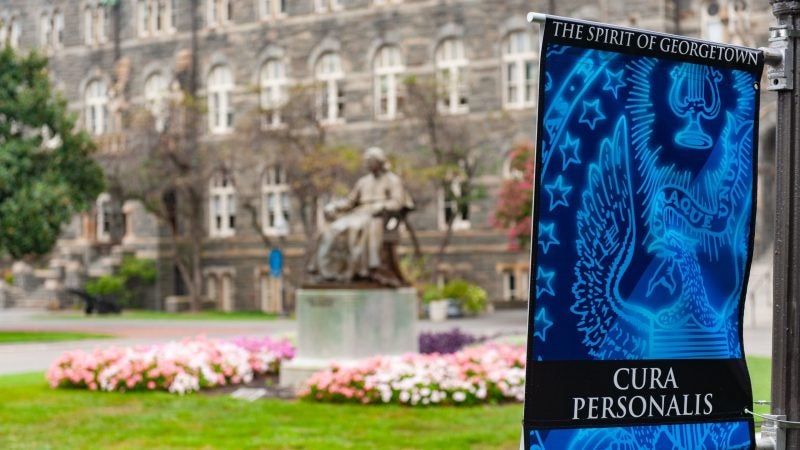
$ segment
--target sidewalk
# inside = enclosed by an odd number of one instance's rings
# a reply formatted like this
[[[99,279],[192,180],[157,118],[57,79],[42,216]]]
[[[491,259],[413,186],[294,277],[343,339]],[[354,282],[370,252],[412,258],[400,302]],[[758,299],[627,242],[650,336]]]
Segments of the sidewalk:
[[[0,310],[0,330],[67,331],[97,333],[113,335],[112,339],[89,340],[47,343],[7,344],[0,346],[0,374],[6,374],[45,370],[62,352],[75,349],[90,350],[99,347],[140,345],[157,343],[200,335],[216,338],[229,338],[239,336],[287,336],[296,333],[296,322],[291,319],[257,320],[190,320],[138,319],[87,317],[60,318],[58,313],[24,310]],[[434,331],[447,331],[457,327],[468,333],[478,335],[513,334],[526,334],[527,314],[525,310],[502,310],[472,318],[453,319],[442,322],[418,321],[419,332]],[[747,303],[744,324],[745,346],[746,354],[754,356],[771,356],[771,309],[762,298],[754,298]]]

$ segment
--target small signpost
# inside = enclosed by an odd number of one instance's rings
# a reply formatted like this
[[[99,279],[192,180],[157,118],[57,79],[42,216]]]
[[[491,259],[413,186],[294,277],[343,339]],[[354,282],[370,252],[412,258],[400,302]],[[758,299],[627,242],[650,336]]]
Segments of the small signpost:
[[[525,449],[745,449],[755,447],[753,418],[744,410],[752,407],[752,396],[742,343],[742,316],[752,250],[760,83],[765,54],[757,50],[663,34],[549,16],[544,20],[541,56],[530,305],[524,435]]]

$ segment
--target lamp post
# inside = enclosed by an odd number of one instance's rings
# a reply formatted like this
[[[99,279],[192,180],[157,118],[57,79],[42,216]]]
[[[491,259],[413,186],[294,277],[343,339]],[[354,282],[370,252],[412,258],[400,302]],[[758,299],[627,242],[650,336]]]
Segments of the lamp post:
[[[800,98],[794,75],[798,68],[797,48],[798,34],[796,27],[800,22],[800,1],[769,0],[778,24],[771,29],[770,49],[782,57],[782,63],[768,67],[768,89],[777,92],[776,181],[776,203],[774,257],[774,300],[772,375],[772,414],[790,421],[800,421]],[[784,427],[785,437],[785,448],[778,440],[778,448],[800,450],[800,428]]]

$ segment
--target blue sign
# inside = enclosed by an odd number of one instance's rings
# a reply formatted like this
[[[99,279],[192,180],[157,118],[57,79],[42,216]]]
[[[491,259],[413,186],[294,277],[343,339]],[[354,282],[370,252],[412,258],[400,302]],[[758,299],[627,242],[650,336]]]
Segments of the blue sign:
[[[277,248],[272,248],[269,254],[269,258],[270,274],[273,277],[279,277],[282,275],[283,263],[283,256],[281,250]]]
[[[743,410],[752,407],[752,396],[742,343],[742,313],[752,251],[759,84],[764,55],[755,50],[661,34],[552,17],[545,22],[540,71],[538,133],[528,357],[524,427],[528,450],[682,449],[746,449],[754,447],[753,421]]]

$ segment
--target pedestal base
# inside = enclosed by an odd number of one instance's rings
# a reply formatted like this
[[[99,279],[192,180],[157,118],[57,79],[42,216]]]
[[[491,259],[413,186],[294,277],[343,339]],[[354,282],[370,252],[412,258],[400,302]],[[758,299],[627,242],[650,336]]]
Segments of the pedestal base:
[[[417,310],[417,297],[414,288],[386,289],[327,289],[302,289],[297,291],[296,313],[298,328],[298,342],[296,358],[292,361],[282,364],[280,382],[282,386],[300,387],[311,374],[329,367],[334,362],[344,365],[355,364],[358,360],[378,355],[398,355],[418,351],[416,326]]]

